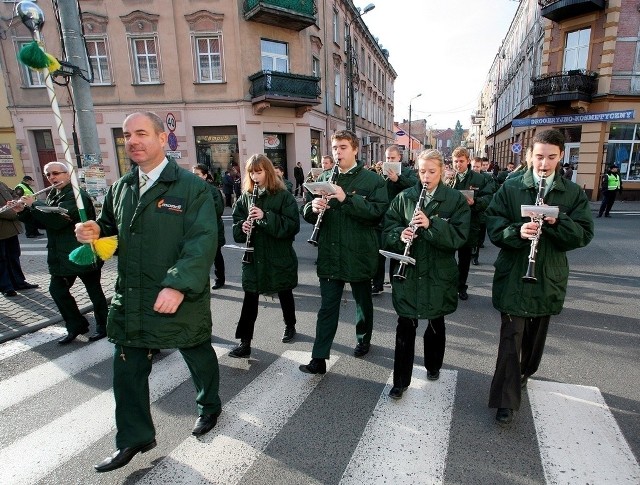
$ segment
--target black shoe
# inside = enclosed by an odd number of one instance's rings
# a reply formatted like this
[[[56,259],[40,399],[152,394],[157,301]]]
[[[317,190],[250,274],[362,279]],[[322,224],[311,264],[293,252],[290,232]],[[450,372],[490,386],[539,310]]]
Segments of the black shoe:
[[[39,285],[35,284],[26,283],[23,285],[19,286],[14,289],[19,290],[23,290],[34,289],[39,288]]]
[[[601,218],[602,216],[602,214],[598,214],[597,217],[597,218]]]
[[[475,266],[479,265],[479,262],[477,257],[475,258],[473,258],[472,263]]]
[[[310,374],[326,374],[326,363],[325,359],[321,358],[312,358],[309,364],[305,365],[300,365],[299,368],[302,372]]]
[[[250,341],[241,341],[240,345],[235,348],[229,352],[229,356],[234,358],[238,358],[249,357],[251,353]]]
[[[498,408],[496,413],[496,417],[495,419],[497,424],[502,425],[507,425],[511,423],[513,419],[513,410],[508,408]]]
[[[108,472],[122,467],[128,464],[137,453],[144,453],[156,447],[156,441],[155,439],[149,443],[142,445],[120,449],[115,452],[115,453],[98,464],[94,465],[94,467],[97,472]]]
[[[61,345],[65,345],[70,343],[75,340],[79,333],[69,332],[68,332],[66,336],[58,340],[58,344]]]
[[[427,379],[431,381],[435,381],[439,379],[440,375],[440,374],[439,370],[434,371],[434,372],[427,370]]]
[[[106,330],[97,330],[95,334],[92,335],[87,339],[91,342],[97,341],[102,339],[106,337],[107,335]]]
[[[464,301],[469,299],[467,298],[469,298],[468,294],[466,290],[460,290],[458,293],[458,295],[459,299]]]
[[[353,354],[356,357],[362,357],[368,353],[370,349],[370,345],[369,343],[365,343],[359,342],[354,349]]]
[[[384,288],[380,286],[372,286],[371,290],[371,294],[373,295],[377,295],[381,294],[384,290]]]
[[[192,431],[192,435],[197,436],[201,436],[205,434],[215,427],[220,412],[216,413],[199,416]]]
[[[403,392],[408,388],[406,387],[398,387],[394,386],[389,392],[389,396],[390,398],[398,400],[402,398]]]
[[[611,216],[607,214],[605,214],[606,219],[607,218],[610,218]]]
[[[216,280],[213,286],[212,285],[212,290],[216,290],[223,287],[225,285],[225,281],[223,280]]]
[[[296,334],[295,326],[291,325],[292,326],[286,326],[281,340],[282,340],[283,343],[287,343],[293,340],[293,339]]]
[[[18,293],[14,290],[7,290],[9,291],[4,291],[2,292],[5,297],[13,297],[18,296]]]

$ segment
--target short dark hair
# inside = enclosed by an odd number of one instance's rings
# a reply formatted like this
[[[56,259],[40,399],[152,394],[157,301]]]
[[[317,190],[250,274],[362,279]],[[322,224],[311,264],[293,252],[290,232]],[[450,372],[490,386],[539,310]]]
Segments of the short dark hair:
[[[558,146],[561,152],[564,152],[565,146],[565,138],[561,131],[555,129],[546,130],[537,132],[532,140],[532,146],[536,143],[548,144]]]
[[[359,149],[359,140],[356,134],[349,130],[339,130],[334,133],[331,137],[331,141],[338,140],[348,140],[354,150]]]

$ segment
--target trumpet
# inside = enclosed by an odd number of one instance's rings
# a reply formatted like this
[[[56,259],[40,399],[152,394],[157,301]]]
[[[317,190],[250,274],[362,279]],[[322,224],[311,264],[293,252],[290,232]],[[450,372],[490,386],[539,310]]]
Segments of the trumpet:
[[[448,187],[453,188],[455,187],[457,180],[458,172],[453,166],[452,168],[449,172],[449,170],[445,171],[445,172],[450,174],[448,178],[445,178],[444,182]]]
[[[313,170],[310,170],[306,177],[305,182],[306,183],[314,182],[316,181],[316,177],[314,177],[313,172]]]
[[[312,234],[307,241],[308,242],[316,247],[318,244],[318,240],[320,228],[322,221],[324,213],[326,210],[325,206],[318,214],[317,220],[314,226]],[[333,168],[329,181],[329,183],[334,184],[336,183],[339,172],[339,164],[336,162]],[[322,198],[326,200],[325,196]]]
[[[532,221],[536,223],[538,227],[535,235],[531,240],[530,252],[528,258],[528,264],[526,273],[522,278],[525,282],[529,282],[533,283],[537,281],[535,273],[536,256],[544,219],[545,215],[542,214],[531,217]],[[536,198],[535,205],[540,206],[544,205],[544,196],[546,180],[541,172],[538,192]]]
[[[252,247],[252,243],[251,238],[254,226],[254,222],[252,218],[248,215],[247,220],[250,224],[250,229],[247,235],[245,249],[243,257],[242,262],[248,264],[253,263],[253,254],[254,248]],[[259,186],[256,182],[254,186],[250,201],[248,208],[248,214],[252,211],[251,210],[255,205],[258,194]]]

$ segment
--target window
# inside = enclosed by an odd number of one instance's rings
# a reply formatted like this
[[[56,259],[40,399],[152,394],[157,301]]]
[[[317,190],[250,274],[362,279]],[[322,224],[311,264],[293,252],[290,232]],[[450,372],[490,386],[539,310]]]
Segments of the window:
[[[370,81],[372,77],[372,60],[370,55],[368,55],[367,62],[367,76]]]
[[[265,71],[271,71],[289,73],[288,56],[288,45],[285,43],[261,39],[261,49],[262,69]]]
[[[631,123],[612,123],[610,129],[606,152],[606,166],[615,165],[618,167],[622,180],[631,180],[636,181],[640,180],[640,125]]]
[[[195,37],[197,62],[197,82],[202,83],[208,83],[223,82],[224,80],[222,57],[222,39],[221,35],[213,35],[215,36]]]
[[[160,79],[158,57],[155,37],[149,38],[132,38],[132,44],[135,72],[135,83],[142,84],[155,84],[160,83]]]
[[[336,70],[335,72],[334,87],[334,101],[336,105],[341,105],[341,88],[342,90],[341,81],[341,75],[340,71]]]
[[[563,70],[565,71],[587,69],[588,65],[588,57],[590,38],[590,34],[591,28],[585,29],[568,33],[566,37],[566,44],[564,54]]]
[[[312,59],[312,75],[319,78],[321,77],[320,68],[320,61],[317,57],[313,56]]]
[[[360,114],[363,119],[367,118],[366,117],[366,94],[363,92],[361,96],[361,107]]]
[[[92,84],[97,85],[110,85],[112,81],[110,71],[107,52],[106,39],[86,39],[86,46],[91,67],[92,68],[93,80]]]
[[[339,42],[339,19],[337,10],[333,10],[333,40],[337,45]]]
[[[43,73],[40,71],[31,69],[24,64],[19,62],[25,85],[28,87],[40,87],[45,86],[45,79]],[[17,44],[18,53],[22,48],[22,47],[30,43],[32,41],[22,41]]]
[[[368,103],[367,116],[367,120],[370,122],[372,122],[373,112],[373,100],[369,98]]]
[[[377,79],[378,71],[376,65],[374,61],[373,68],[373,83],[376,88],[378,84]]]
[[[359,109],[359,102],[360,104],[359,95],[359,91],[355,90],[354,91],[354,115],[359,115],[360,110]]]

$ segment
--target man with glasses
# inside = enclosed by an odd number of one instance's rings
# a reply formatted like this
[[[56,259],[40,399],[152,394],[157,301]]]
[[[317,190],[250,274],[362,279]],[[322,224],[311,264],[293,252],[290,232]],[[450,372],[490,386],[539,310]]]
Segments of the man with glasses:
[[[44,166],[44,175],[54,187],[49,193],[45,202],[35,200],[34,196],[23,196],[20,204],[15,207],[21,221],[35,224],[46,229],[48,241],[48,253],[47,260],[51,278],[49,291],[65,322],[67,335],[57,342],[61,345],[69,344],[79,335],[89,332],[89,322],[81,313],[74,298],[71,294],[70,289],[78,277],[82,281],[93,304],[96,323],[96,333],[89,337],[89,341],[95,341],[106,337],[106,326],[108,306],[100,283],[102,262],[98,260],[93,264],[85,266],[77,265],[69,260],[69,254],[80,245],[74,234],[75,223],[81,222],[71,183],[71,177],[64,162],[50,162]],[[95,218],[95,210],[89,195],[81,189],[82,200],[88,217]],[[57,209],[50,211],[38,210],[39,205]]]

